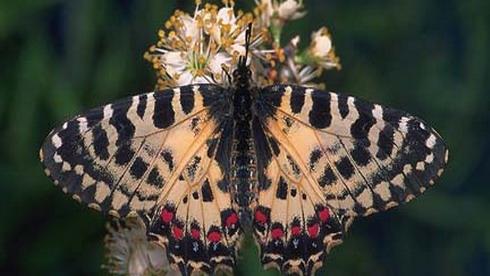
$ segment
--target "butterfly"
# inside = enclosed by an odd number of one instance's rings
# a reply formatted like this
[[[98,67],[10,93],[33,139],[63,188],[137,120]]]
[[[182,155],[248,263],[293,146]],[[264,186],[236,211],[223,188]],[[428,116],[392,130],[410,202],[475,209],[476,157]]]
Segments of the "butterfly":
[[[252,232],[260,248],[261,260],[265,267],[275,266],[283,273],[313,275],[331,248],[341,243],[345,232],[355,217],[365,216],[391,208],[414,198],[433,185],[444,169],[448,156],[447,147],[437,132],[420,119],[405,112],[349,96],[296,85],[277,84],[265,87],[255,87],[252,83],[245,53],[230,77],[232,84],[228,87],[211,84],[191,85],[133,96],[92,110],[68,120],[49,134],[39,153],[47,175],[66,193],[93,208],[117,217],[138,216],[144,221],[150,238],[166,248],[169,262],[185,276],[197,272],[212,274],[218,269],[232,269],[236,264],[239,245],[244,232]],[[246,34],[249,42],[250,28]]]

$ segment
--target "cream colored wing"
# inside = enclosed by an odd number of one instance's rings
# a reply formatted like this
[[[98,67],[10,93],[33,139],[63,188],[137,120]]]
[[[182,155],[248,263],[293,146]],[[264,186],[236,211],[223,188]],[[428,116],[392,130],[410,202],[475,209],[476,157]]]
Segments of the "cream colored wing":
[[[183,271],[199,271],[212,272],[218,265],[232,266],[235,261],[235,253],[239,232],[239,225],[236,215],[231,209],[231,199],[227,192],[226,161],[227,141],[221,138],[226,121],[222,114],[229,109],[226,91],[215,85],[196,85],[140,95],[95,109],[68,121],[48,135],[40,153],[46,172],[62,190],[91,207],[116,216],[122,217],[132,214],[141,216],[147,224],[150,234],[167,247],[170,261]],[[218,146],[223,153],[217,157]]]
[[[438,134],[421,120],[404,112],[359,100],[353,97],[295,86],[276,85],[262,89],[255,105],[258,125],[262,138],[255,137],[255,141],[267,141],[263,146],[257,145],[257,158],[263,160],[258,164],[259,192],[255,215],[255,232],[262,249],[262,262],[280,267],[284,271],[298,272],[310,275],[322,263],[323,253],[341,240],[341,235],[353,217],[366,215],[385,210],[414,198],[430,187],[442,172],[447,160],[447,148]],[[294,239],[298,220],[301,235]],[[310,231],[312,224],[315,231]]]

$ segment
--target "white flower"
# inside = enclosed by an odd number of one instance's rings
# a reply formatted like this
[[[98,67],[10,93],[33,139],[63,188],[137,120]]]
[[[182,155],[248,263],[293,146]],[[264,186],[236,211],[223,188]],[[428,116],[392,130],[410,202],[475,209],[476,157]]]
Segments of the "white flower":
[[[275,9],[277,9],[277,7],[273,5],[272,1],[270,0],[260,0],[260,2],[256,0],[256,5],[257,5],[256,9],[256,13],[258,16],[260,21],[259,25],[265,28],[269,28],[271,24],[271,19],[274,13]]]
[[[298,19],[302,17],[307,13],[303,11],[301,11],[303,8],[302,1],[298,2],[294,0],[285,0],[287,1],[281,3],[277,9],[278,15],[281,19],[286,20],[294,20]]]
[[[284,24],[288,21],[295,20],[302,17],[307,13],[303,9],[302,1],[291,0],[287,0],[282,2],[278,2],[277,0],[262,0],[258,1],[256,0],[257,8],[256,12],[260,20],[260,25],[263,27],[270,27],[274,28],[278,27],[282,28]]]
[[[311,43],[309,49],[310,59],[317,63],[322,67],[326,69],[332,68],[336,68],[340,67],[339,61],[335,54],[332,46],[332,42],[327,27],[322,27],[317,31],[312,33],[311,39]]]
[[[282,45],[281,33],[289,21],[302,17],[305,13],[302,0],[256,0],[257,6],[254,11],[255,19],[251,14],[235,10],[233,1],[224,0],[225,6],[220,8],[215,5],[205,4],[203,8],[198,0],[193,16],[177,10],[165,24],[166,30],[159,30],[160,41],[145,54],[145,58],[152,62],[154,67],[157,71],[158,79],[157,89],[200,83],[208,83],[223,84],[227,82],[226,73],[230,74],[236,67],[238,57],[245,54],[245,32],[249,23],[253,23],[252,39],[249,48],[249,63],[251,68],[253,81],[258,86],[284,82],[302,84],[309,83],[318,77],[323,69],[340,68],[338,59],[335,55],[330,37],[325,27],[313,33],[311,45],[305,50],[299,52],[298,47],[299,36],[286,45]]]
[[[241,12],[237,15],[232,4],[219,9],[214,5],[206,4],[203,9],[197,6],[193,16],[177,10],[172,17],[165,24],[166,29],[159,32],[160,39],[156,45],[151,47],[149,51],[145,54],[145,58],[151,61],[158,73],[159,78],[157,88],[161,89],[170,87],[186,85],[197,83],[222,83],[224,76],[223,68],[234,69],[239,56],[245,54],[245,32],[249,23],[253,21],[252,15]],[[253,35],[250,47],[250,54],[259,53],[258,47],[262,42],[260,31],[255,31]]]
[[[147,275],[167,272],[167,275],[179,275],[178,273],[170,269],[165,250],[161,247],[148,241],[147,238],[145,226],[139,218],[128,218],[123,221],[114,221],[113,225],[107,224],[108,233],[105,239],[105,244],[107,252],[107,263],[104,267],[108,269],[111,274],[132,275],[132,276]]]
[[[319,58],[326,58],[332,48],[332,43],[327,29],[323,27],[317,31],[312,34],[311,51],[312,55]]]

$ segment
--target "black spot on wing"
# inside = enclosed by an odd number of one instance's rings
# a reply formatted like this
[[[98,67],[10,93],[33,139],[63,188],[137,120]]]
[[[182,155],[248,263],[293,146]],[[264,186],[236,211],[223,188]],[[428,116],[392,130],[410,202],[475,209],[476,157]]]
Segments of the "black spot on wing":
[[[284,94],[285,90],[285,86],[283,85],[276,85],[269,87],[269,89],[264,89],[264,96],[267,97],[265,101],[273,106],[278,107],[280,106],[282,101],[282,97]]]
[[[303,107],[305,100],[305,88],[301,87],[292,87],[293,90],[291,94],[290,103],[290,107],[293,113],[298,114],[296,113],[300,113]]]
[[[181,88],[180,99],[180,103],[182,110],[186,115],[190,113],[193,110],[194,106],[194,94],[191,87],[190,86],[186,86]]]
[[[282,176],[281,176],[278,182],[278,188],[277,186],[276,196],[277,198],[285,200],[287,196],[287,192],[288,188],[287,184]]]
[[[93,145],[95,154],[101,159],[103,160],[107,160],[109,158],[109,154],[108,150],[109,142],[106,131],[99,125],[97,125],[93,128],[92,132],[93,138]]]
[[[201,190],[204,202],[210,202],[214,200],[214,197],[208,179],[206,179],[203,184]]]
[[[117,134],[116,147],[126,143],[129,140],[133,138],[135,131],[135,127],[131,121],[127,116],[129,110],[132,104],[131,100],[127,101],[123,101],[116,103],[118,104],[113,104],[114,109],[112,117],[109,119],[109,123],[116,128]]]
[[[394,128],[390,125],[385,125],[385,126],[381,132],[380,131],[379,137],[377,143],[378,148],[379,148],[375,156],[381,160],[385,160],[388,156],[390,156],[393,150],[394,144],[393,138],[394,132]]]
[[[290,166],[290,169],[291,167],[293,173],[297,176],[299,176],[301,173],[300,169],[296,163],[292,158],[290,155],[287,155],[286,157]]]
[[[280,152],[280,149],[278,144],[276,140],[273,136],[268,137],[269,143],[275,156],[279,156]]]
[[[95,108],[87,112],[87,114],[85,114],[85,116],[87,123],[87,127],[90,128],[94,126],[102,120],[104,116],[103,113],[105,106],[101,107]]]
[[[428,130],[420,127],[421,121],[413,118],[407,122],[408,131],[405,137],[405,141],[410,148],[413,158],[418,161],[424,160],[426,156],[430,154],[431,150],[425,145],[425,141],[428,139],[431,134]]]
[[[146,171],[148,167],[148,165],[141,157],[137,157],[130,168],[130,173],[134,178],[139,179],[141,178]]]
[[[139,102],[137,106],[137,110],[136,111],[138,116],[142,119],[144,116],[147,104],[147,94],[143,94],[139,96]]]
[[[358,143],[357,142],[354,146],[354,148],[351,152],[351,155],[356,164],[362,166],[366,166],[369,162],[371,159],[371,155],[369,151],[365,147]]]
[[[152,117],[153,119],[154,126],[158,128],[163,129],[167,128],[175,123],[175,113],[173,109],[172,102],[174,95],[174,90],[167,90],[164,92],[159,92],[155,93],[155,100],[154,113]]]
[[[173,156],[171,152],[167,150],[163,150],[161,153],[163,160],[167,165],[170,171],[172,171],[174,169],[174,165]]]
[[[220,103],[224,96],[230,95],[229,91],[224,89],[221,87],[214,85],[197,85],[197,89],[200,93],[203,98],[203,106],[206,107],[222,108],[221,104],[217,104]],[[193,86],[188,86],[192,89],[194,89],[195,85],[191,85]],[[184,89],[187,87],[181,87],[181,89],[184,88]],[[224,110],[220,110],[221,112]]]
[[[158,170],[158,168],[154,167],[150,172],[148,176],[147,181],[148,183],[159,188],[162,188],[164,185],[164,180],[160,174]]]
[[[348,103],[347,102],[348,98],[347,96],[342,94],[338,94],[337,96],[338,100],[338,106],[339,112],[343,120],[348,115],[349,111]]]
[[[384,160],[390,156],[393,150],[394,146],[394,129],[398,127],[398,124],[402,117],[409,115],[404,112],[388,107],[383,107],[383,120],[387,123],[380,133],[379,138],[377,142],[379,149],[377,153],[376,152],[376,157],[382,160]]]
[[[402,111],[398,110],[388,107],[383,107],[383,120],[391,124],[398,124],[398,123],[402,117],[407,116],[408,116],[408,114]]]
[[[348,157],[344,156],[339,161],[335,163],[337,169],[341,175],[344,179],[349,179],[354,173],[354,168],[350,161],[349,161]]]
[[[354,104],[357,109],[359,114],[359,118],[351,125],[351,134],[353,138],[365,140],[367,139],[370,128],[374,125],[376,121],[372,114],[372,109],[375,107],[371,103],[364,101],[355,99]]]
[[[332,118],[330,112],[330,94],[326,92],[316,90],[311,93],[312,107],[309,113],[309,123],[314,127],[318,129],[322,129],[328,127],[331,123]]]
[[[322,175],[318,180],[319,185],[322,187],[324,187],[330,185],[337,180],[337,178],[334,173],[331,167],[329,166],[326,166]]]
[[[194,157],[191,162],[187,167],[187,172],[188,174],[190,179],[193,180],[202,158],[199,156],[194,156]]]
[[[310,170],[314,170],[314,169],[316,165],[323,155],[323,152],[319,149],[315,149],[310,153],[309,160],[309,166]]]
[[[206,141],[207,147],[208,145],[207,155],[209,158],[213,157],[215,153],[219,140],[218,138],[211,138]]]
[[[128,164],[134,155],[135,153],[133,149],[131,148],[131,144],[127,142],[126,143],[120,146],[117,150],[115,156],[115,163],[118,165],[122,166]]]

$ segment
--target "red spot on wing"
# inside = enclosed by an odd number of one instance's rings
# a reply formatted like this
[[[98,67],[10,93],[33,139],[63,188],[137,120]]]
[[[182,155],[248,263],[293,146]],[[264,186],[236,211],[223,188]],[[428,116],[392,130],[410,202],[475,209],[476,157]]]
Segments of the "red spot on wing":
[[[191,229],[191,235],[193,239],[199,239],[200,237],[200,230],[198,229],[193,228],[195,229]]]
[[[230,214],[226,220],[226,226],[229,227],[236,224],[238,221],[238,217],[236,213],[231,213],[233,214]]]
[[[319,230],[319,224],[317,223],[314,224],[308,227],[308,233],[310,237],[314,238],[318,236]]]
[[[183,232],[182,228],[179,227],[175,225],[172,227],[172,231],[174,238],[177,238],[175,239],[179,240],[183,238]]]
[[[256,221],[261,224],[265,224],[267,221],[267,216],[259,210],[256,211],[254,216]]]
[[[271,231],[271,235],[273,239],[278,239],[282,238],[283,234],[284,236],[284,231],[280,228],[276,228]]]
[[[209,233],[207,237],[209,241],[216,243],[220,241],[221,241],[221,233],[217,231],[213,231]]]
[[[168,209],[163,209],[163,211],[162,211],[160,216],[161,220],[165,223],[169,223],[173,218],[174,214],[170,211],[166,210]]]
[[[330,217],[330,213],[328,208],[326,208],[322,209],[322,210],[318,212],[319,219],[323,222],[324,222],[324,223],[328,221]]]
[[[291,232],[293,236],[297,236],[301,234],[301,227],[299,226],[294,226],[291,228]]]

